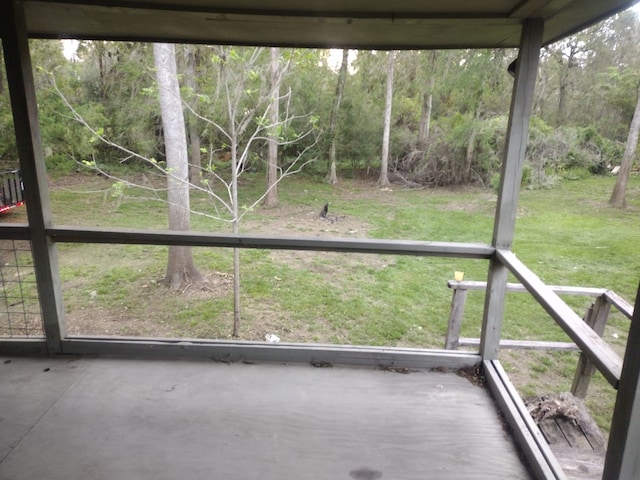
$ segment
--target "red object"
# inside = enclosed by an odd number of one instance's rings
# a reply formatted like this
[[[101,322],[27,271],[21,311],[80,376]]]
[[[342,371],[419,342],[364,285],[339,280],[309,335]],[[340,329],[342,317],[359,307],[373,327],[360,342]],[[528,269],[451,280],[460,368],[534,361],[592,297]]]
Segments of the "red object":
[[[0,173],[0,214],[14,208],[15,208],[24,204],[24,186],[21,177],[20,170],[11,170]]]

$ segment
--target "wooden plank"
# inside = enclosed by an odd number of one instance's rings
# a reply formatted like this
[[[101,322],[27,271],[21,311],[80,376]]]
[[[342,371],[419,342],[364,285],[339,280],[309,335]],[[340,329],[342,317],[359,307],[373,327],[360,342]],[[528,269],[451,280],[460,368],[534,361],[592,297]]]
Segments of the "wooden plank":
[[[580,348],[582,352],[586,352],[591,360],[614,388],[618,387],[622,365],[622,361],[615,351],[587,325],[581,319],[562,299],[547,286],[511,252],[499,249],[496,254],[500,260],[527,288],[532,295],[567,334]]]
[[[30,232],[28,224],[10,224],[2,223],[0,226],[0,238],[4,239],[19,240],[30,240]]]
[[[555,293],[560,294],[583,296],[599,296],[605,294],[608,290],[601,288],[564,286],[550,285],[549,286]],[[453,289],[468,290],[485,290],[486,288],[487,282],[479,281],[462,281],[448,280],[448,287]],[[514,283],[507,283],[507,292],[527,292],[525,285]]]
[[[241,248],[325,251],[357,253],[410,255],[444,257],[486,259],[490,259],[496,249],[488,245],[453,242],[440,242],[397,240],[357,239],[336,238],[328,239],[297,237],[271,237],[255,235],[228,235],[199,232],[179,232],[126,229],[80,228],[66,226],[47,229],[47,234],[56,242],[106,243],[121,244],[172,245]]]
[[[559,446],[563,446],[570,447],[570,446],[562,430],[556,422],[555,419],[547,419],[537,424],[539,428],[543,434],[548,444],[553,447]]]
[[[585,407],[583,411],[584,414],[578,418],[580,429],[594,451],[601,453],[603,455],[602,462],[602,467],[604,464],[604,453],[606,452],[607,440],[595,421],[589,414]]]
[[[573,351],[579,350],[578,346],[575,343],[569,342],[537,341],[500,339],[500,349],[514,349],[537,350],[550,350]],[[480,339],[474,338],[460,337],[458,343],[459,346],[480,346]]]
[[[592,447],[583,434],[579,427],[574,421],[564,417],[557,417],[555,421],[565,437],[570,447],[585,450],[592,450]]]
[[[632,318],[628,336],[620,385],[615,405],[605,463],[603,478],[608,479],[630,480],[640,478],[640,428],[640,354],[638,354],[638,346],[640,342],[640,285],[635,302],[634,314]]]
[[[634,309],[631,304],[618,295],[614,291],[609,290],[605,292],[605,294],[609,301],[622,313],[628,318],[631,319],[633,316]]]
[[[4,339],[0,340],[0,355],[5,355],[9,356],[18,355],[43,355],[47,353],[47,347],[45,339],[36,339],[28,338],[30,339],[13,338],[11,339]]]
[[[483,362],[484,373],[489,387],[503,414],[511,427],[513,435],[524,454],[535,477],[539,479],[567,479],[563,471],[542,433],[531,417],[515,388],[509,380],[499,361],[494,360]]]
[[[528,130],[544,26],[543,19],[532,19],[524,22],[521,35],[515,81],[513,86],[504,157],[502,166],[492,241],[492,247],[510,249],[513,241],[517,207],[528,136]],[[507,277],[507,270],[493,258],[490,264],[482,327],[480,353],[484,359],[497,359],[504,312]]]
[[[450,350],[456,350],[458,346],[460,335],[466,299],[467,294],[467,290],[454,290],[452,297],[451,307],[447,331],[445,339],[445,349]]]
[[[438,368],[457,369],[477,365],[481,360],[479,355],[467,352],[440,350],[428,350],[382,347],[369,347],[281,343],[273,344],[251,342],[151,339],[140,338],[90,337],[72,337],[64,340],[62,344],[64,354],[133,356],[147,358],[198,358],[214,360],[222,363],[245,362],[288,362],[316,364],[320,366],[343,365],[353,365],[392,368]]]
[[[62,295],[58,264],[55,244],[50,241],[44,228],[52,223],[52,217],[48,194],[48,181],[42,148],[37,109],[37,103],[23,7],[23,2],[11,1],[2,1],[0,5],[0,28],[3,38],[2,44],[18,150],[23,181],[25,186],[25,196],[35,272],[48,349],[52,353],[60,353],[60,341],[66,334],[62,302]]]
[[[591,379],[595,371],[595,367],[586,354],[581,353],[572,384],[571,391],[574,396],[585,399]],[[603,337],[611,306],[606,296],[603,295],[598,297],[585,316],[585,322],[601,337]]]

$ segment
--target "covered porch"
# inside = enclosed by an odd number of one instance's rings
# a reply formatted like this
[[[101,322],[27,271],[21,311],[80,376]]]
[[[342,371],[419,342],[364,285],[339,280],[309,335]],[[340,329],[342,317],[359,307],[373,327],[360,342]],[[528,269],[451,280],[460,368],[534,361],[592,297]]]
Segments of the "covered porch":
[[[28,209],[28,225],[1,225],[0,238],[30,241],[45,333],[44,338],[5,338],[0,340],[0,409],[0,475],[4,478],[318,478],[567,478],[498,360],[508,275],[513,274],[618,392],[603,479],[634,479],[640,475],[640,401],[638,397],[640,354],[630,347],[623,362],[611,347],[511,252],[531,106],[540,48],[632,5],[634,1],[495,1],[476,6],[467,2],[394,2],[392,11],[385,2],[325,2],[299,6],[285,0],[263,2],[173,1],[9,1],[0,6],[0,28]],[[519,47],[492,244],[417,241],[295,238],[90,228],[55,225],[52,220],[28,43],[29,37],[162,41],[256,45],[397,49]],[[487,284],[481,336],[478,353],[415,349],[177,339],[69,336],[66,330],[56,245],[75,242],[93,244],[185,245],[212,248],[251,248],[479,259],[487,262]],[[629,346],[640,343],[640,321],[636,307],[628,337]]]

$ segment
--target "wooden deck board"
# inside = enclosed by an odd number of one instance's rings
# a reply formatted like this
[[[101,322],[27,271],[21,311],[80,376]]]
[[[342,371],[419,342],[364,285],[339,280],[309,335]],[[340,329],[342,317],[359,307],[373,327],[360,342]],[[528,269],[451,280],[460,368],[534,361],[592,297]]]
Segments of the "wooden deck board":
[[[538,425],[568,479],[573,480],[598,480],[602,478],[606,445],[606,440],[593,419],[589,415],[583,402],[568,393],[564,393],[556,395],[544,395],[530,400],[530,410],[537,415],[549,416],[539,420]]]
[[[47,395],[35,388],[48,375],[70,370],[68,360],[42,359],[18,359],[7,364],[0,363],[0,401],[5,419],[20,412],[19,404],[33,392],[50,405],[33,414],[31,429],[10,430],[5,421],[0,422],[0,437],[13,437],[10,450],[0,464],[0,478],[25,479],[154,479],[171,478],[280,479],[291,478],[320,479],[378,478],[401,479],[526,479],[531,478],[503,427],[495,405],[487,391],[452,373],[417,371],[406,374],[361,368],[316,368],[305,366],[223,364],[210,362],[95,359],[81,359],[74,362],[75,377],[66,391],[53,390]],[[19,389],[7,388],[8,378]]]

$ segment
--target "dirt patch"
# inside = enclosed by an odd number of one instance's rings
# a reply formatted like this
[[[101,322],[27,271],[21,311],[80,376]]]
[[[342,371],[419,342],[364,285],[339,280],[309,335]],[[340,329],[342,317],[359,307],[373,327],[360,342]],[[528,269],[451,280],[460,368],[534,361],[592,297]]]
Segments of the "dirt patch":
[[[189,285],[179,292],[172,292],[158,282],[165,272],[151,269],[154,246],[134,254],[123,253],[122,247],[110,245],[80,245],[61,252],[61,265],[74,269],[76,277],[67,279],[62,289],[68,292],[76,288],[79,297],[67,303],[77,305],[68,309],[66,315],[69,335],[101,335],[196,338],[230,338],[233,319],[231,304],[223,311],[215,312],[217,325],[209,327],[201,323],[180,320],[167,312],[168,305],[183,304],[193,308],[199,303],[232,298],[232,271],[207,270],[206,265],[199,266],[206,279],[202,284]],[[321,204],[317,210],[306,207],[283,206],[267,210],[268,214],[245,220],[242,225],[242,233],[301,238],[367,238],[370,225],[360,219],[330,210],[326,218],[320,217]],[[348,333],[320,316],[303,321],[293,318],[291,313],[280,307],[276,298],[256,301],[243,297],[240,338],[244,340],[265,341],[266,334],[276,334],[283,342],[348,343]],[[332,284],[335,277],[360,268],[384,268],[394,261],[393,257],[362,254],[344,254],[328,252],[274,250],[269,252],[268,261],[294,269],[309,271],[321,276],[327,284]],[[83,284],[86,280],[83,269],[99,268],[112,268],[127,268],[148,274],[127,282],[128,298],[103,302],[100,294]]]
[[[320,210],[316,211],[308,208],[280,207],[269,211],[269,217],[261,222],[249,221],[243,224],[243,231],[247,231],[257,234],[266,234],[283,237],[328,238],[367,238],[370,227],[368,223],[360,219],[346,215],[328,213],[326,218],[320,217]],[[318,273],[329,275],[340,273],[355,267],[386,267],[393,259],[379,255],[359,254],[351,254],[347,255],[329,252],[277,250],[272,250],[269,257],[278,262],[296,269],[311,270]]]
[[[319,216],[323,205],[319,204],[317,210],[308,207],[282,206],[267,210],[268,215],[263,216],[260,220],[252,219],[243,222],[242,227],[243,232],[258,233],[267,233],[274,236],[336,237],[365,238],[371,225],[361,220],[338,212],[333,212],[331,207],[326,217]]]
[[[469,213],[478,213],[487,214],[495,212],[497,197],[495,193],[483,191],[474,192],[473,198],[465,198],[464,200],[452,201],[438,205],[436,208],[442,211],[453,211]],[[469,193],[465,190],[465,194]]]

